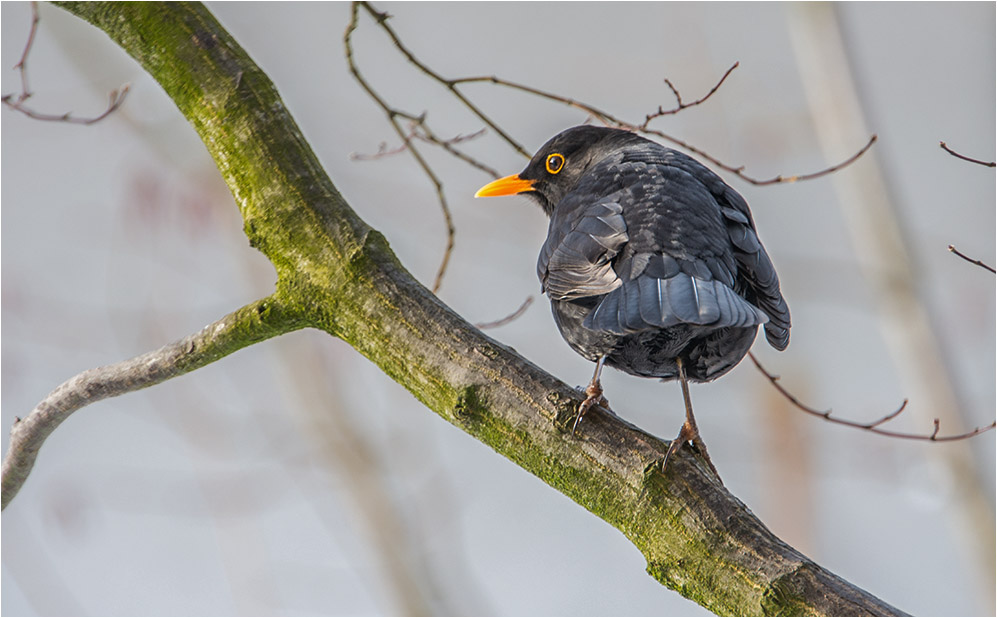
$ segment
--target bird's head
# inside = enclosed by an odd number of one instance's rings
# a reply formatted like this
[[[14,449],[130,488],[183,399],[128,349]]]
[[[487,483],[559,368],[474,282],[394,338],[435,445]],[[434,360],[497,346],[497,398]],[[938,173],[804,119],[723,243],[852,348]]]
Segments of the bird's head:
[[[549,140],[534,156],[522,172],[496,180],[484,186],[476,192],[475,197],[485,197],[518,194],[525,194],[537,200],[547,215],[551,216],[555,207],[568,192],[573,189],[587,169],[615,151],[620,145],[633,141],[646,141],[636,135],[624,130],[584,125],[567,129]]]

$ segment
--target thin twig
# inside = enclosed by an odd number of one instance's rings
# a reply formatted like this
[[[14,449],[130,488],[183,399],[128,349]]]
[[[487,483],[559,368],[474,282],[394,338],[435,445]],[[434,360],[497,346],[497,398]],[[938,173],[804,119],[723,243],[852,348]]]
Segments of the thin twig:
[[[873,134],[867,143],[858,151],[850,157],[839,163],[819,171],[807,174],[785,177],[780,175],[768,180],[762,181],[754,181],[753,184],[760,185],[765,185],[781,183],[790,183],[811,180],[833,173],[853,163],[866,153],[878,139],[877,135]]]
[[[959,251],[952,244],[948,245],[948,250],[959,257],[966,261],[981,267],[988,270],[992,273],[997,274],[997,270],[983,262],[979,260],[971,258]]]
[[[395,148],[388,148],[387,142],[381,142],[376,152],[372,154],[359,153],[355,152],[350,153],[349,158],[355,161],[371,161],[398,154],[405,152],[408,148],[407,143],[403,143]]]
[[[479,137],[485,134],[487,128],[482,128],[477,131],[466,135],[460,134],[452,138],[446,139],[439,138],[431,131],[426,123],[422,123],[415,137],[421,140],[438,146],[453,156],[486,173],[495,178],[499,178],[499,173],[493,168],[457,149],[454,145],[466,141]]]
[[[18,63],[13,67],[20,72],[21,88],[22,94],[20,100],[23,101],[32,95],[29,87],[27,73],[27,59],[34,42],[37,31],[40,18],[37,1],[32,0],[31,4],[32,19],[28,38],[24,49]]]
[[[128,84],[110,92],[108,107],[99,116],[87,118],[74,117],[70,112],[62,114],[49,114],[36,111],[26,106],[26,101],[33,96],[29,86],[27,66],[27,60],[34,43],[40,19],[37,2],[31,1],[32,19],[28,38],[19,61],[13,68],[20,73],[21,91],[18,95],[11,94],[0,96],[0,101],[9,108],[36,120],[88,125],[101,121],[115,111],[122,105],[130,87]]]
[[[534,299],[533,296],[528,296],[518,309],[517,309],[512,313],[498,320],[488,322],[476,323],[475,325],[478,329],[483,330],[497,327],[505,325],[519,318],[532,303]]]
[[[771,373],[763,367],[753,353],[749,352],[750,357],[756,367],[782,395],[796,407],[805,413],[816,416],[833,423],[869,431],[876,434],[903,439],[937,442],[947,442],[961,440],[980,434],[995,428],[997,421],[985,427],[978,427],[966,433],[955,435],[939,437],[940,423],[938,419],[933,420],[934,429],[930,435],[896,432],[879,428],[880,425],[897,417],[905,410],[909,400],[904,400],[898,409],[875,421],[864,423],[837,418],[832,416],[832,410],[820,411],[804,404],[778,382],[780,377]]]
[[[997,166],[997,162],[989,162],[969,157],[961,154],[948,147],[944,141],[939,142],[941,148],[950,154],[958,158],[966,161],[993,168]]]
[[[415,139],[438,146],[457,158],[497,178],[499,174],[497,171],[454,147],[454,145],[477,138],[485,134],[487,129],[483,128],[469,134],[459,134],[451,138],[443,139],[438,137],[430,130],[423,117],[422,121],[418,123],[412,123],[408,135],[409,140]],[[370,161],[402,153],[408,151],[408,143],[404,142],[397,147],[389,148],[386,142],[382,142],[375,153],[371,154],[357,153],[350,153],[350,159],[357,161]]]
[[[100,115],[93,117],[74,117],[71,112],[60,114],[50,114],[34,111],[23,104],[30,94],[26,96],[20,95],[16,98],[12,95],[4,95],[0,101],[9,108],[19,112],[35,120],[59,122],[84,125],[91,125],[104,119],[121,107],[130,88],[130,84],[125,84],[119,89],[109,92],[109,102],[107,107]]]
[[[687,108],[699,105],[704,102],[717,92],[729,75],[739,66],[739,62],[735,62],[723,75],[717,83],[701,98],[690,103],[683,103],[680,92],[668,78],[664,78],[664,83],[669,87],[676,99],[676,107],[666,110],[659,106],[657,111],[646,116],[645,121],[641,126],[642,130],[647,128],[648,124],[653,120],[659,117],[667,115],[673,115]]]

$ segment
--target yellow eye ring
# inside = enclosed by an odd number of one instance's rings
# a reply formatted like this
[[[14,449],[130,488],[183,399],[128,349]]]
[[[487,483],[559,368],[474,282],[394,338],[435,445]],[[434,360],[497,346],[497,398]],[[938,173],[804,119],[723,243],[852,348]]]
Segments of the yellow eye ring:
[[[548,156],[546,162],[546,169],[549,174],[558,174],[563,168],[565,161],[564,156],[558,153],[555,153]]]

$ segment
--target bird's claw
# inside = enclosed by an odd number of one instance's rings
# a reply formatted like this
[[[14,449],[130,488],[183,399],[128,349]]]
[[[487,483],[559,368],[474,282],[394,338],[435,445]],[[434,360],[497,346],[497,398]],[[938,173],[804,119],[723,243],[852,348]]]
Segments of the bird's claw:
[[[599,382],[591,382],[584,391],[586,398],[579,406],[575,420],[572,427],[572,436],[574,436],[577,428],[584,415],[593,405],[597,405],[605,409],[609,410],[609,402],[603,395],[603,391]]]
[[[670,458],[674,453],[686,443],[690,443],[703,461],[706,463],[712,473],[722,485],[723,482],[708,453],[705,443],[701,438],[695,426],[686,421],[683,425],[675,439],[671,442],[662,461],[661,468],[663,474]]]

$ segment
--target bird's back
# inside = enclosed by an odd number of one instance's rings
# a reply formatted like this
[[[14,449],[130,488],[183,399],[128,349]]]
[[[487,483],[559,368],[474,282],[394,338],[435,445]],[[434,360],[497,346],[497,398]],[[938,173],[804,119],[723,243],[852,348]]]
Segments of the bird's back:
[[[676,377],[675,357],[684,357],[691,380],[711,380],[730,370],[748,352],[759,325],[765,324],[769,343],[780,350],[787,346],[791,319],[773,265],[757,237],[746,201],[717,176],[689,156],[637,137],[592,165],[554,208],[547,240],[538,261],[538,274],[551,300],[555,318],[564,338],[577,352],[593,360],[607,354],[607,364],[636,375],[666,378]]]

